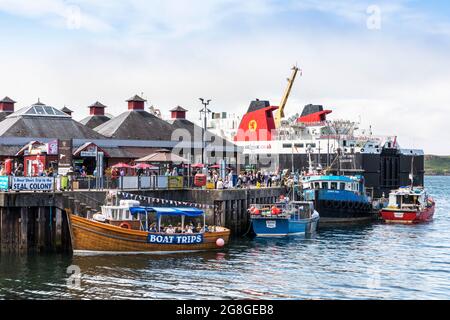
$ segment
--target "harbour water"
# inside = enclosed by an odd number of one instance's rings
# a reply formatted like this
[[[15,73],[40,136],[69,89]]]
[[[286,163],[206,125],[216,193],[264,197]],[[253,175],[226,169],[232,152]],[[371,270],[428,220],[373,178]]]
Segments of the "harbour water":
[[[450,177],[426,177],[426,187],[437,203],[434,222],[420,225],[387,225],[379,223],[364,226],[323,229],[315,236],[309,239],[298,238],[253,240],[249,239],[234,240],[226,251],[218,252],[160,255],[116,256],[24,255],[4,255],[0,257],[0,299],[450,299]],[[67,272],[71,270],[80,271],[80,279]]]

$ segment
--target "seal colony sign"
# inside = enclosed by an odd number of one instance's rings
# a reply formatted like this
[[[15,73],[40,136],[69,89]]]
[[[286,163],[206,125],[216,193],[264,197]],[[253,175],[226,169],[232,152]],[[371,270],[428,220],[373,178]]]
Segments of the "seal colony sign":
[[[178,235],[176,234],[172,235],[164,234],[149,234],[148,237],[147,242],[149,243],[162,244],[194,244],[203,243],[203,235],[201,234],[182,234]]]
[[[54,179],[50,177],[13,177],[11,185],[12,185],[12,190],[37,191],[49,191],[53,190]]]
[[[250,122],[249,120],[249,124],[248,126],[250,131],[256,131],[257,127],[257,124],[256,120],[251,120]]]

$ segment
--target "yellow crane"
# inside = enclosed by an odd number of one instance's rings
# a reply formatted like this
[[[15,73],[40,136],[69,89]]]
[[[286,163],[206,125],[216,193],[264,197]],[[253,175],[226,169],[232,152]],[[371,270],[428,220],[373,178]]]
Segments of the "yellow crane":
[[[292,70],[292,74],[290,78],[287,79],[288,83],[287,87],[284,94],[279,107],[275,115],[275,124],[276,128],[280,128],[282,118],[284,118],[284,109],[286,105],[289,96],[294,82],[299,69],[297,66],[293,66],[291,70]]]

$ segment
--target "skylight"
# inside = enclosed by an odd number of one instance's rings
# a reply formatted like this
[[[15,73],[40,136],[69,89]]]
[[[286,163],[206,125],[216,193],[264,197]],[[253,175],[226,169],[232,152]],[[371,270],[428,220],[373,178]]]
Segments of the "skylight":
[[[51,117],[57,117],[70,118],[70,116],[63,112],[53,107],[40,104],[34,104],[34,105],[27,107],[23,108],[12,114],[7,117],[9,118],[21,116],[28,116]]]

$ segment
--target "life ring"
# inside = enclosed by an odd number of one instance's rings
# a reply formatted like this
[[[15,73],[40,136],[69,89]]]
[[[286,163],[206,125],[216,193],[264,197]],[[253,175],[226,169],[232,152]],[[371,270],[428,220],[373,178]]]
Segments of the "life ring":
[[[331,200],[327,200],[324,202],[324,206],[328,208],[330,208],[332,205],[332,201]]]
[[[120,223],[119,227],[122,228],[126,229],[130,229],[131,231],[131,224],[128,222],[123,222],[121,223]]]
[[[351,201],[349,201],[348,203],[347,201],[347,206],[349,209],[353,209],[355,206],[355,202]]]
[[[346,201],[339,202],[341,203],[341,208],[346,209],[348,204]]]
[[[362,203],[358,201],[359,202],[355,202],[355,204],[354,208],[358,210],[362,209],[363,205]]]
[[[338,208],[340,207],[340,202],[338,201],[333,201],[333,207],[337,209]]]

